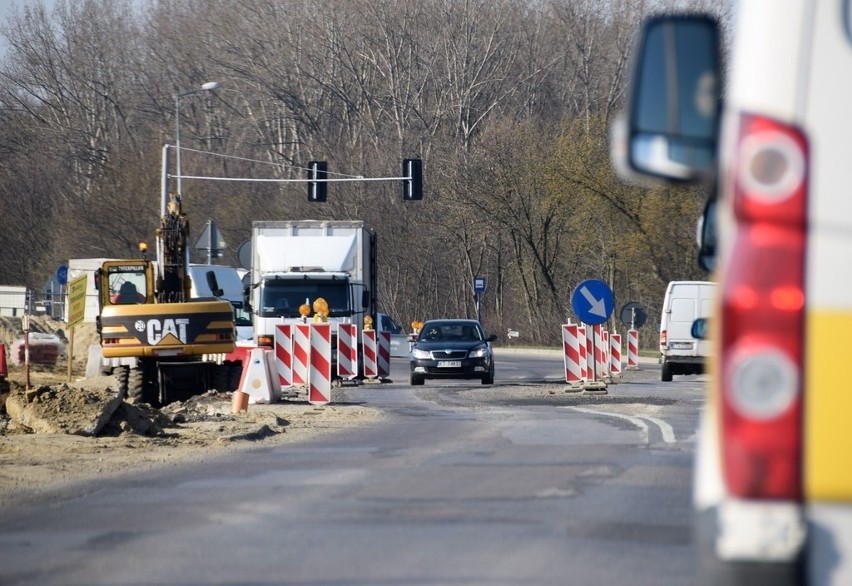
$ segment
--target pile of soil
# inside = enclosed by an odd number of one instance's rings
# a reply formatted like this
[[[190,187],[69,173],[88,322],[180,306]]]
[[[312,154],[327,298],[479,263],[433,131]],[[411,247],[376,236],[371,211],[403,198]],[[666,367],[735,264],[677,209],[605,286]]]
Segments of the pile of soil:
[[[216,451],[245,449],[259,444],[270,445],[309,438],[318,433],[325,433],[374,421],[382,416],[380,411],[347,401],[341,389],[334,389],[331,404],[317,407],[307,402],[303,389],[292,399],[267,405],[250,405],[247,411],[232,414],[232,394],[213,391],[156,409],[146,404],[130,404],[119,392],[118,381],[113,377],[75,378],[68,382],[67,362],[54,367],[32,366],[28,375],[23,366],[8,364],[8,377],[0,377],[0,495],[0,507],[14,506],[62,483],[137,471],[151,467],[203,460]],[[0,323],[0,341],[12,340],[21,333],[16,318],[1,318]],[[75,332],[74,369],[78,376],[84,373],[88,350],[77,353],[77,340],[79,332]],[[47,333],[58,334],[61,329],[49,320],[37,323]]]

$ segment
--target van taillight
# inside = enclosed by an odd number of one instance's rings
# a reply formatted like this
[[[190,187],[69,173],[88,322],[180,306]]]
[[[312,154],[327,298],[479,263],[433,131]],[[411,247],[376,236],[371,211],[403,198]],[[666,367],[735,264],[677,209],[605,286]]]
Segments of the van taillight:
[[[734,212],[736,227],[730,264],[724,278],[722,296],[721,367],[724,480],[734,496],[750,498],[799,499],[802,493],[801,462],[804,311],[804,272],[808,150],[805,137],[796,129],[762,117],[742,116],[736,157],[733,162]]]
[[[666,346],[667,344],[667,331],[665,330],[661,330],[659,338],[659,342],[660,346]]]

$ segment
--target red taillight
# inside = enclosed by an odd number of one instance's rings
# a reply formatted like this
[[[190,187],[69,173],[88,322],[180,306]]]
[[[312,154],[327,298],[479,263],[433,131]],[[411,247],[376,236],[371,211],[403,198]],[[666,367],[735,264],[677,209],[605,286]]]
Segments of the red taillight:
[[[274,344],[274,337],[267,335],[258,336],[257,347],[272,347]]]
[[[723,397],[722,417],[724,470],[727,486],[734,496],[750,498],[800,499],[802,491],[801,470],[801,432],[804,331],[804,269],[808,152],[805,137],[794,128],[758,116],[743,116],[734,167],[734,211],[736,231],[722,293],[721,369]]]
[[[665,330],[661,330],[660,334],[659,341],[660,346],[666,346],[667,344],[667,331]]]

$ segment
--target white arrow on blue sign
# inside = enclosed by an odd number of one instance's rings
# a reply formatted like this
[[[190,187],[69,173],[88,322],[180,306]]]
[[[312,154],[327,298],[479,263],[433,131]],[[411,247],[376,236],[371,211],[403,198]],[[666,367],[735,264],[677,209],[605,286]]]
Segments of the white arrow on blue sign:
[[[614,308],[614,299],[612,291],[606,283],[595,279],[590,279],[582,282],[574,289],[571,299],[573,311],[583,323],[594,325],[603,323],[608,319]]]

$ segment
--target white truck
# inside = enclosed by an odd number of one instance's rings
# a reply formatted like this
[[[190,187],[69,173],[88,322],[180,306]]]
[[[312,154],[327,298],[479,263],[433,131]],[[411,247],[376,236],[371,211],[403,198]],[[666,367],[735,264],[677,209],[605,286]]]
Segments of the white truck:
[[[359,334],[363,327],[364,317],[370,315],[376,325],[377,261],[376,234],[361,221],[326,221],[303,220],[299,221],[257,221],[253,222],[251,277],[246,296],[252,311],[255,341],[258,346],[273,346],[275,325],[281,323],[297,323],[301,321],[300,306],[307,303],[310,307],[317,298],[325,299],[329,307],[329,321],[332,325],[332,346],[336,349],[336,330],[339,323],[353,323],[358,325]]]

